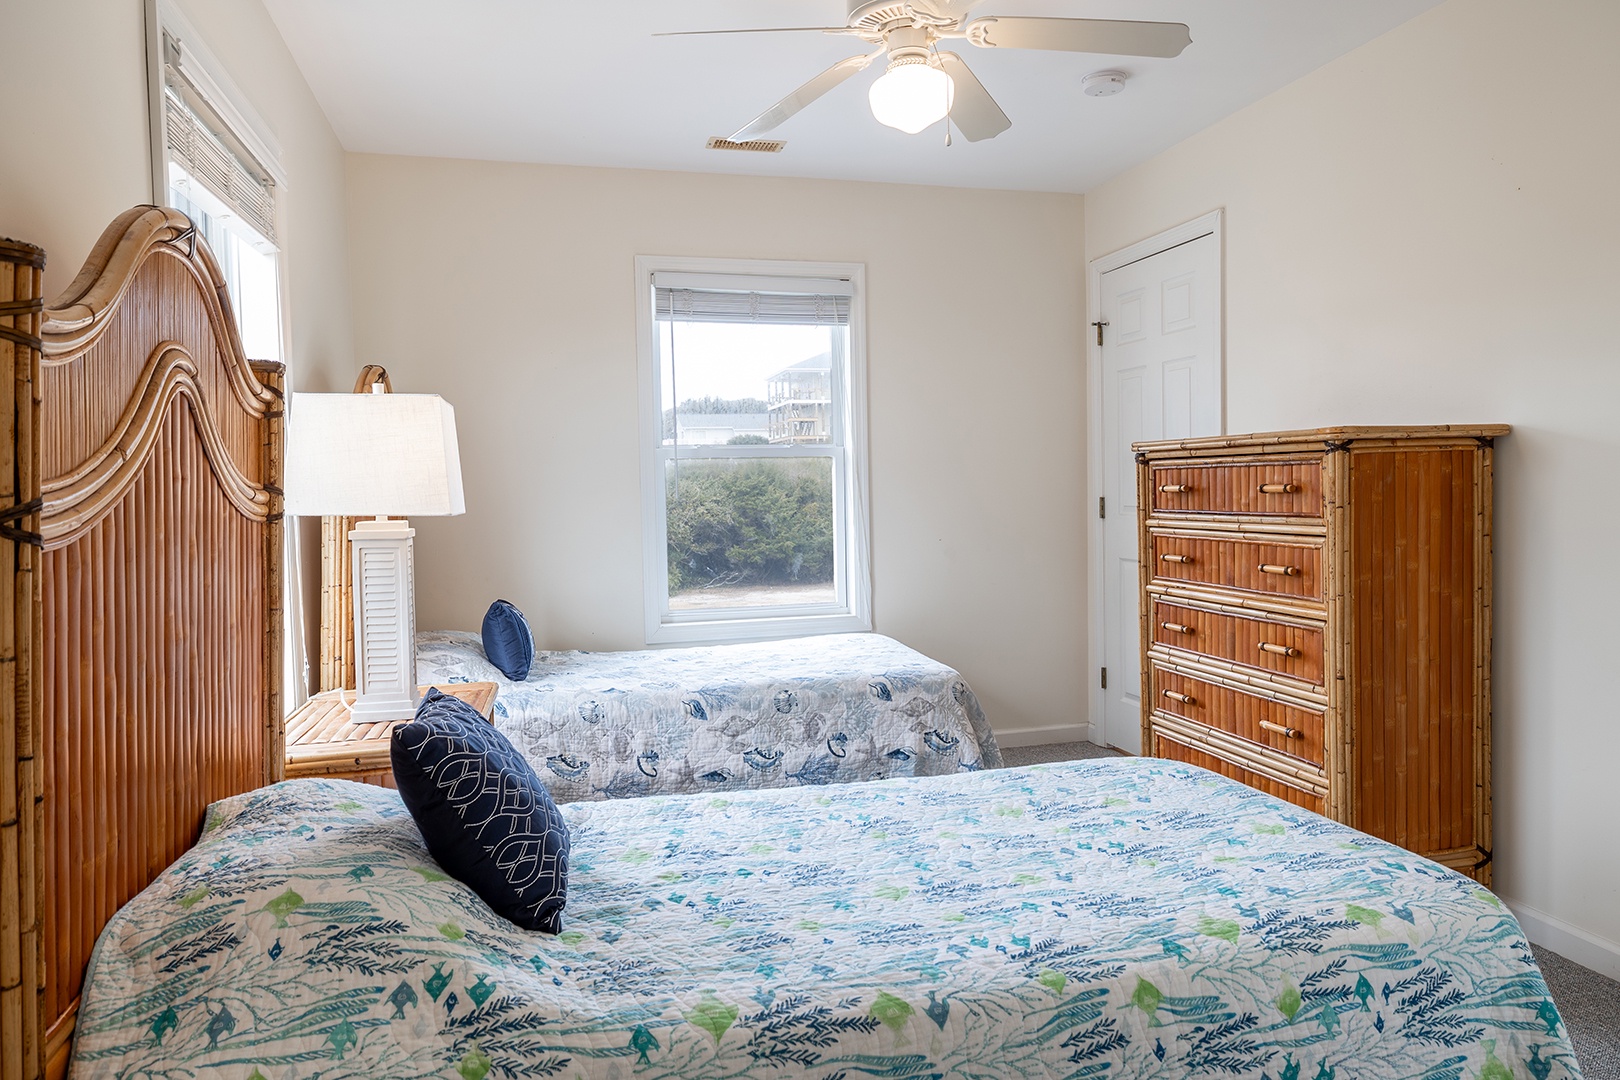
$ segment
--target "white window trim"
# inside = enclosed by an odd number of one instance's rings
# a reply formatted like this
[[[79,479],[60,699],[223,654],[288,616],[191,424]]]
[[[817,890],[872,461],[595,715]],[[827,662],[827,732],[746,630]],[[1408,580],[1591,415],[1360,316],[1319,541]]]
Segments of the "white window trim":
[[[871,631],[872,623],[864,264],[647,256],[635,256],[635,292],[637,324],[645,627],[647,645],[720,644],[827,633]],[[846,445],[847,467],[844,504],[835,507],[835,533],[844,553],[847,610],[817,613],[813,608],[783,609],[772,615],[705,617],[704,613],[683,614],[678,620],[666,622],[663,611],[668,592],[667,550],[658,466],[659,432],[662,418],[656,371],[656,332],[652,300],[652,281],[654,273],[785,277],[804,280],[808,288],[818,279],[847,280],[853,287],[848,326]],[[705,456],[736,456],[738,448],[704,447]]]
[[[146,0],[148,97],[153,202],[163,206],[168,184],[164,97],[164,56],[163,35],[167,33],[181,42],[184,76],[277,186],[277,219],[284,210],[278,193],[289,181],[281,162],[281,148],[271,128],[250,103],[186,17],[171,0]]]
[[[257,111],[173,0],[145,0],[147,75],[149,122],[149,155],[153,205],[168,206],[169,183],[163,40],[165,32],[182,42],[185,74],[216,113],[273,181],[274,214],[276,223],[282,360],[289,376],[287,392],[291,394],[292,309],[288,255],[289,218],[288,177],[281,161],[281,146],[272,129]]]

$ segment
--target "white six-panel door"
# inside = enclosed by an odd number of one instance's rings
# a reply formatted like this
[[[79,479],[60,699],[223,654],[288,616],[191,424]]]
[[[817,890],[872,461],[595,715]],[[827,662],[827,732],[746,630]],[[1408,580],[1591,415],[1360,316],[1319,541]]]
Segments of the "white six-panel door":
[[[1130,447],[1134,441],[1214,435],[1222,433],[1222,358],[1220,237],[1214,220],[1205,231],[1178,229],[1163,239],[1174,246],[1155,251],[1152,241],[1098,262],[1097,318],[1104,321],[1100,351],[1101,389],[1102,580],[1102,653],[1107,675],[1103,696],[1102,737],[1108,744],[1138,754],[1141,750],[1139,591],[1135,462]]]

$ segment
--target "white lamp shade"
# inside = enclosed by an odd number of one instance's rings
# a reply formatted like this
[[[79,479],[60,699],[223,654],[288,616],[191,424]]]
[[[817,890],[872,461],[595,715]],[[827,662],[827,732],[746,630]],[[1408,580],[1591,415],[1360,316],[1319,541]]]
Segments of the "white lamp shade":
[[[453,407],[437,395],[389,394],[331,394],[293,393],[289,412],[286,473],[286,512],[293,515],[376,516],[410,517],[458,515],[466,512]]]
[[[949,75],[939,68],[925,62],[896,62],[872,84],[869,93],[869,102],[874,116],[880,123],[910,134],[916,134],[947,116],[954,101],[954,83]]]

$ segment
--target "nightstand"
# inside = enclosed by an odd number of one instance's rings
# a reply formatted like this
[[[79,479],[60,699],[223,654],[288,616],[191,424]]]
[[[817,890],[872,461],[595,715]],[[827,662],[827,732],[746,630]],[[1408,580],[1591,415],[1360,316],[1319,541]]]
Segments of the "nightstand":
[[[392,730],[403,721],[351,724],[341,695],[354,691],[327,691],[313,697],[286,719],[286,778],[321,777],[344,779],[394,788],[390,754]],[[490,717],[499,685],[490,681],[438,685],[439,691],[470,703],[486,720]],[[424,685],[418,692],[425,694],[430,687]]]

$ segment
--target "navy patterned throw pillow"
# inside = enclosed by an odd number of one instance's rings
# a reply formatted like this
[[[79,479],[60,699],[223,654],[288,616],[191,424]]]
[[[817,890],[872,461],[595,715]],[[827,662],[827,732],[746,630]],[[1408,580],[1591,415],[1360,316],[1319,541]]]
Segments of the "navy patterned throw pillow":
[[[432,688],[420,704],[413,720],[393,730],[391,749],[393,773],[403,801],[417,823],[430,853],[443,869],[473,889],[498,914],[521,927],[554,934],[561,931],[570,841],[567,825],[545,787],[523,756],[469,704]]]
[[[481,629],[482,642],[486,656],[508,679],[517,682],[526,680],[535,652],[532,634],[526,619],[518,608],[507,600],[497,599],[486,612]]]

